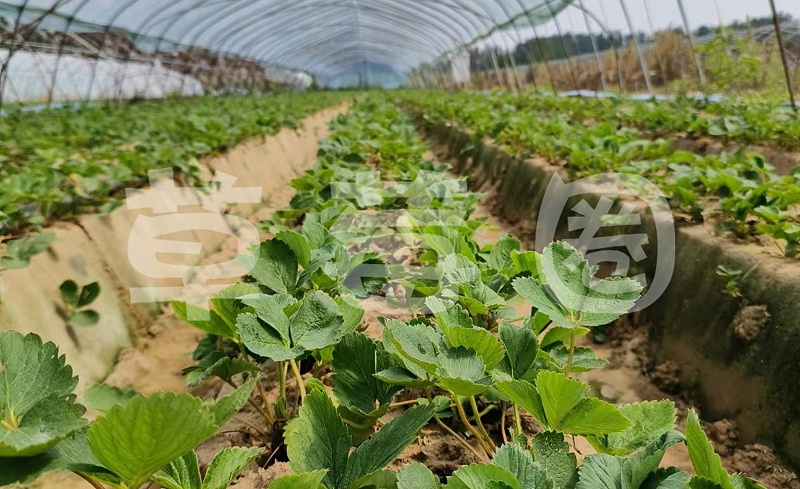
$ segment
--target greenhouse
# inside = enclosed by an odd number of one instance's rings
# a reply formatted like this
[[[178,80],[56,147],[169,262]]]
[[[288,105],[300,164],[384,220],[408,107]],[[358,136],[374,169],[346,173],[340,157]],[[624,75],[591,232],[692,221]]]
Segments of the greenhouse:
[[[0,0],[0,488],[58,489],[800,489],[800,122],[800,2],[788,0]]]

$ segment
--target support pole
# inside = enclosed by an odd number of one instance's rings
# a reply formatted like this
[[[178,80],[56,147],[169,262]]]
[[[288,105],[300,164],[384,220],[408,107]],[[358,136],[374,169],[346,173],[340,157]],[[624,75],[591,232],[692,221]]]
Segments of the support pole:
[[[634,27],[626,5],[625,0],[619,0],[631,35],[632,41],[636,50],[641,68],[643,72],[644,78],[648,93],[652,94],[653,92],[646,62],[644,58],[644,54],[638,41]]]
[[[791,104],[795,113],[799,112],[796,104],[790,70],[782,33],[780,22],[774,0],[769,0],[774,22],[776,37],[781,55],[785,77],[787,87]]]
[[[583,0],[579,0],[579,5],[582,11],[587,31],[590,37],[595,59],[595,61],[599,74],[603,91],[608,91],[608,88],[599,53],[597,40],[590,23],[588,12],[585,7]]]
[[[691,50],[691,54],[697,70],[700,84],[703,88],[706,84],[705,75],[700,60],[695,51],[694,39],[691,28],[689,24],[687,15],[684,7],[683,0],[676,0],[678,5],[682,20],[689,44]]]

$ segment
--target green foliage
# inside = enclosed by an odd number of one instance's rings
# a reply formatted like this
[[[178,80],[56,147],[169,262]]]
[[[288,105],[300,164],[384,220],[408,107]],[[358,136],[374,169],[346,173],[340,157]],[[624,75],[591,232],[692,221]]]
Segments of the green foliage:
[[[296,474],[312,473],[316,471],[327,471],[322,481],[327,489],[357,489],[363,486],[364,480],[390,463],[409,444],[415,439],[417,431],[427,423],[433,412],[433,406],[419,406],[412,408],[386,425],[374,435],[350,453],[351,439],[347,428],[328,395],[321,391],[313,391],[305,400],[298,416],[287,425],[285,435],[290,464]]]
[[[61,284],[59,289],[64,306],[63,314],[66,318],[68,324],[73,326],[88,327],[96,325],[101,320],[98,311],[86,308],[95,301],[100,294],[101,288],[98,282],[93,282],[81,287],[74,280],[66,280]]]
[[[308,352],[325,348],[336,344],[343,335],[343,317],[336,302],[328,295],[320,291],[314,291],[305,296],[300,302],[289,295],[265,295],[244,298],[243,302],[252,307],[256,313],[242,313],[237,318],[238,332],[247,348],[255,354],[278,361],[294,360]]]
[[[181,457],[172,461],[167,467],[152,476],[152,480],[160,485],[165,489],[226,489],[240,472],[261,453],[261,449],[255,448],[232,447],[223,449],[214,457],[209,465],[204,478],[201,475],[196,453],[192,451]]]
[[[88,389],[83,395],[82,402],[89,409],[102,412],[108,411],[115,406],[119,405],[123,405],[133,398],[137,396],[137,392],[131,388],[121,388],[104,384],[96,384]]]
[[[43,232],[4,242],[6,246],[5,254],[0,259],[0,268],[17,269],[27,267],[33,257],[47,250],[56,239],[55,235],[51,232]]]
[[[4,183],[0,196],[0,229],[23,231],[88,211],[108,211],[120,204],[118,188],[137,185],[148,178],[148,170],[175,166],[191,184],[201,183],[198,158],[229,148],[252,136],[272,134],[282,127],[292,127],[303,117],[344,99],[344,94],[316,92],[312,94],[276,94],[241,97],[205,97],[181,100],[149,101],[127,105],[84,107],[79,110],[48,110],[37,113],[12,110],[0,120],[0,137],[5,143],[0,150],[0,178]],[[10,252],[0,263],[1,267],[23,267],[32,254]]]
[[[761,235],[774,237],[789,258],[797,255],[799,238],[797,204],[800,200],[800,184],[795,173],[777,174],[764,158],[746,148],[720,154],[698,154],[678,149],[676,134],[686,134],[691,138],[711,137],[747,145],[777,145],[784,148],[797,148],[800,135],[797,115],[781,103],[753,97],[710,103],[687,99],[671,101],[645,102],[625,99],[598,99],[559,97],[519,97],[513,94],[458,94],[416,92],[403,97],[418,108],[430,124],[454,123],[478,137],[491,138],[511,154],[523,156],[534,154],[564,167],[569,176],[582,177],[610,171],[641,175],[660,186],[674,210],[696,222],[711,221],[720,232],[730,232],[741,239]],[[747,65],[752,46],[742,46],[742,51],[734,49],[713,58],[716,62],[733,63],[733,70],[747,70],[748,77],[733,77],[746,84],[760,74]],[[730,48],[720,37],[707,45],[709,49]]]
[[[736,475],[732,476],[727,473],[722,465],[720,457],[715,453],[712,445],[703,431],[700,425],[698,416],[694,410],[690,410],[686,422],[686,442],[693,467],[697,475],[691,479],[690,487],[694,488],[733,489],[766,489],[748,478]]]
[[[162,393],[149,397],[139,397],[131,400],[123,406],[114,407],[90,426],[88,432],[89,447],[103,465],[129,483],[131,488],[138,489],[160,469],[214,435],[219,427],[211,408],[198,399],[187,395]]]
[[[348,426],[355,444],[359,444],[372,434],[375,423],[388,411],[391,400],[402,387],[384,382],[375,376],[378,372],[393,367],[395,363],[380,343],[360,333],[350,333],[335,346],[332,365],[334,373],[331,379],[334,394],[340,406],[339,411],[340,415],[351,422]]]
[[[74,390],[78,381],[70,366],[66,365],[65,356],[59,356],[58,348],[52,343],[43,343],[39,336],[31,334],[25,336],[15,332],[0,332],[0,457],[29,457],[43,453],[59,442],[84,427],[87,423],[82,417],[85,408],[75,402]]]
[[[514,281],[514,289],[538,310],[549,316],[551,320],[564,327],[587,326],[598,326],[610,323],[629,311],[641,294],[642,286],[632,279],[616,277],[602,279],[592,283],[596,268],[589,266],[588,262],[569,244],[558,242],[547,247],[542,254],[542,268],[543,282],[533,278],[520,278]]]

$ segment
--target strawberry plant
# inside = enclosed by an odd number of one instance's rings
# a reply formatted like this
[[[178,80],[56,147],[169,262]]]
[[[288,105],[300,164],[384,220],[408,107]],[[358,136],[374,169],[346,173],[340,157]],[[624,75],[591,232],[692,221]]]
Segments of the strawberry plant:
[[[100,286],[98,282],[93,282],[83,286],[79,286],[74,280],[66,280],[60,285],[59,289],[64,307],[60,312],[70,326],[88,327],[96,325],[99,322],[100,316],[98,312],[92,309],[86,308],[96,300],[101,290]]]
[[[198,158],[230,148],[249,137],[274,133],[281,127],[293,127],[303,118],[322,108],[343,101],[347,95],[339,93],[281,94],[241,97],[212,97],[182,100],[148,101],[130,105],[82,107],[78,110],[58,109],[37,112],[11,111],[0,118],[0,138],[6,142],[0,149],[0,176],[4,182],[0,195],[0,233],[20,236],[60,219],[72,219],[84,212],[108,212],[120,205],[121,187],[140,185],[147,177],[148,170],[175,166],[188,182],[198,182],[200,177]],[[46,232],[36,240],[11,240],[6,256],[0,259],[0,267],[18,268],[26,265],[31,256],[44,251]]]
[[[273,482],[269,487],[297,487],[302,482],[314,487],[324,487],[328,489],[354,489],[391,486],[395,476],[390,472],[382,472],[384,468],[395,459],[406,446],[413,442],[419,429],[426,425],[433,413],[434,405],[413,407],[394,420],[388,423],[375,434],[351,452],[352,441],[347,426],[337,412],[329,396],[323,390],[315,390],[306,399],[297,418],[288,424],[285,435],[290,464],[295,474]]]
[[[90,424],[83,417],[85,408],[77,403],[73,391],[78,382],[53,343],[43,343],[38,336],[5,332],[0,334],[0,404],[2,415],[0,423],[0,486],[18,482],[28,482],[51,470],[68,470],[78,474],[94,487],[102,488],[104,484],[131,489],[138,489],[146,484],[161,470],[172,471],[167,466],[212,436],[239,411],[249,398],[255,382],[249,381],[229,396],[216,401],[204,401],[186,394],[161,393],[148,397],[126,395]],[[224,481],[206,487],[224,487],[244,467],[242,459],[255,456],[251,450],[245,454],[238,451],[222,454],[217,475],[207,474],[206,479]]]
[[[672,207],[696,222],[711,221],[719,233],[729,233],[738,238],[752,238],[762,234],[774,238],[790,258],[796,256],[798,234],[796,229],[797,205],[800,201],[800,183],[793,174],[779,176],[762,156],[742,149],[727,153],[701,155],[678,149],[674,132],[691,132],[698,135],[718,135],[745,143],[768,142],[780,137],[770,130],[778,131],[786,145],[798,140],[781,136],[787,133],[797,134],[796,115],[773,124],[781,128],[763,129],[772,124],[770,112],[785,114],[785,110],[765,102],[709,104],[695,107],[687,101],[653,103],[607,99],[601,100],[522,96],[498,93],[481,95],[414,92],[401,96],[420,112],[427,124],[458,124],[477,138],[491,138],[508,153],[524,157],[535,155],[563,167],[570,176],[581,177],[609,171],[640,174],[659,185],[670,199]],[[763,111],[758,122],[750,117],[750,106]],[[716,118],[711,121],[693,111],[711,111]]]

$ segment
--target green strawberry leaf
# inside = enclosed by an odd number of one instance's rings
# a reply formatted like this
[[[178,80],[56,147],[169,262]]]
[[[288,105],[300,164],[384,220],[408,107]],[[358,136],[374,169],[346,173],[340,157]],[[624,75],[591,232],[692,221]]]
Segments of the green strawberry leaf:
[[[75,398],[72,393],[77,384],[77,378],[63,356],[59,356],[58,348],[52,343],[43,343],[41,338],[34,334],[24,335],[14,332],[2,332],[0,336],[0,457],[37,456],[85,426],[86,422],[82,417],[85,409],[74,402]]]
[[[461,347],[457,348],[448,348],[440,352],[438,360],[439,364],[434,374],[443,387],[454,394],[462,396],[471,396],[480,394],[492,386],[492,379],[487,374],[487,369],[481,358],[474,351]]]
[[[549,482],[546,474],[540,463],[535,461],[531,452],[524,449],[519,445],[514,443],[510,443],[504,445],[497,450],[493,457],[493,464],[504,468],[513,474],[523,489],[553,489],[552,482]]]
[[[222,450],[213,458],[207,470],[204,481],[202,485],[202,489],[227,489],[233,480],[257,457],[261,454],[262,449],[257,447],[230,447]]]
[[[505,355],[501,363],[498,367],[500,370],[515,379],[520,379],[524,375],[532,368],[535,361],[538,350],[538,342],[537,337],[533,330],[526,328],[517,327],[510,323],[503,323],[499,329],[499,337],[505,351]]]
[[[203,489],[197,454],[192,450],[181,457],[172,461],[163,469],[154,474],[150,479],[166,489]]]
[[[482,361],[487,370],[493,368],[499,364],[505,356],[505,352],[500,341],[487,330],[479,328],[448,328],[443,330],[447,343],[453,348],[463,347],[472,350]]]
[[[312,291],[304,297],[300,307],[296,313],[292,316],[291,327],[292,342],[308,351],[321,349],[336,344],[342,337],[343,318],[339,313],[339,308],[336,302],[327,294],[321,291]]]
[[[704,478],[718,485],[723,489],[734,489],[729,477],[722,464],[720,457],[714,451],[713,446],[703,431],[700,425],[698,416],[694,410],[690,410],[687,417],[686,424],[686,442],[690,458],[694,469],[698,477]]]
[[[573,489],[578,480],[577,461],[576,455],[570,452],[569,445],[565,442],[563,433],[552,431],[546,431],[534,436],[532,445],[536,461],[540,463],[548,477],[554,481],[554,487],[560,489]]]
[[[334,370],[331,380],[333,387],[333,393],[340,404],[365,416],[369,416],[376,411],[382,411],[380,408],[389,404],[400,388],[394,385],[390,385],[377,378],[375,374],[386,369],[391,368],[394,364],[389,355],[383,348],[381,344],[361,333],[350,333],[341,340],[335,347],[332,365]]]
[[[340,418],[332,401],[325,391],[314,391],[309,393],[305,399],[297,417],[287,424],[284,436],[291,468],[295,473],[300,474],[322,470],[327,471],[323,479],[325,486],[331,489],[340,488],[348,463],[348,456],[351,445],[351,438],[346,425]]]
[[[369,439],[354,450],[347,461],[347,465],[341,487],[349,489],[355,489],[354,483],[368,476],[385,467],[401,454],[403,450],[415,440],[419,430],[427,424],[434,412],[434,404],[415,406],[385,425]]]
[[[60,470],[66,470],[97,475],[101,475],[105,478],[113,479],[112,474],[104,468],[90,450],[85,430],[81,430],[68,438],[58,443],[51,449],[41,454],[30,457],[0,457],[0,487],[16,483],[26,484],[32,482],[45,473]]]
[[[607,324],[627,313],[641,294],[642,286],[632,279],[617,277],[607,278],[593,281],[593,276],[596,271],[581,254],[570,245],[563,242],[557,242],[547,246],[542,255],[542,271],[544,283],[532,277],[517,278],[513,283],[514,289],[540,311],[549,316],[551,320],[564,327],[587,326],[597,326]]]
[[[308,472],[310,473],[288,475],[279,478],[272,482],[268,487],[268,489],[296,489],[300,488],[309,489],[324,489],[325,487],[322,483],[327,471],[323,470]]]
[[[76,306],[80,308],[87,306],[94,302],[101,292],[101,288],[98,282],[93,282],[82,287]]]
[[[207,400],[203,403],[211,410],[215,422],[218,427],[222,427],[240,411],[248,401],[258,381],[257,377],[254,376],[242,384],[232,393],[226,396],[216,400]]]
[[[56,239],[56,235],[51,232],[43,232],[41,233],[27,236],[5,242],[6,246],[6,254],[0,258],[0,268],[18,269],[27,267],[33,257],[47,250]]]
[[[277,293],[284,294],[293,292],[297,284],[298,278],[298,259],[290,246],[276,238],[265,242],[260,245],[258,259],[249,274],[260,283]]]
[[[529,382],[523,380],[509,379],[499,381],[495,384],[495,388],[514,403],[518,405],[533,416],[542,426],[547,426],[547,420],[541,398],[535,386]]]
[[[675,408],[673,402],[666,400],[660,401],[647,401],[630,404],[620,407],[620,411],[632,424],[628,430],[620,432],[588,437],[589,441],[599,452],[622,456],[627,455],[637,449],[654,441],[667,432],[673,429],[675,425]]]
[[[438,350],[432,339],[432,335],[438,334],[431,328],[423,324],[410,325],[394,319],[385,319],[383,331],[384,344],[390,343],[403,358],[420,367],[430,374],[434,373],[438,366]]]
[[[462,467],[455,471],[448,481],[446,489],[486,489],[493,482],[501,482],[514,489],[524,489],[514,475],[506,469],[498,465],[488,464],[473,464]]]
[[[561,374],[548,371],[541,371],[537,376],[536,387],[541,399],[548,427],[568,434],[583,435],[613,433],[630,429],[631,423],[615,406],[595,398],[586,397],[590,387],[586,384],[575,380],[568,379]]]
[[[358,330],[364,315],[364,310],[359,304],[358,300],[353,296],[348,294],[348,295],[339,296],[335,299],[339,309],[339,311],[343,318],[342,333],[346,334],[354,332]]]
[[[59,288],[61,296],[65,304],[72,307],[77,307],[78,302],[80,294],[79,291],[79,285],[75,281],[71,280],[66,280],[61,284]]]
[[[152,475],[175,459],[190,451],[216,433],[218,426],[212,410],[199,399],[186,394],[162,393],[149,397],[138,397],[131,400],[124,406],[116,406],[89,426],[88,437],[91,450],[101,463],[129,483],[130,487],[137,489],[147,481]]]
[[[95,411],[105,412],[117,405],[124,405],[131,399],[139,395],[133,388],[121,388],[104,384],[96,384],[88,389],[83,395],[83,404],[88,408]]]
[[[74,326],[83,327],[90,327],[95,325],[99,322],[100,318],[99,313],[93,310],[83,310],[72,314],[69,318],[69,323]]]
[[[256,285],[239,282],[231,286],[224,289],[211,297],[211,302],[214,309],[222,320],[228,325],[230,332],[234,335],[229,337],[235,339],[237,317],[240,313],[244,312],[247,308],[243,306],[240,298],[253,294],[259,293]]]
[[[208,334],[230,338],[237,338],[235,330],[230,327],[222,318],[218,313],[195,305],[180,301],[171,301],[171,307],[182,320]]]
[[[418,462],[414,462],[401,468],[398,473],[397,482],[397,489],[440,489],[441,485],[438,478],[424,465]]]
[[[489,256],[488,263],[490,267],[496,270],[503,270],[513,266],[512,252],[519,252],[521,248],[521,244],[519,240],[512,236],[504,236],[492,246]]]
[[[285,230],[276,234],[275,238],[288,246],[294,253],[300,266],[307,267],[311,259],[311,246],[308,239],[303,235],[295,231]]]
[[[197,365],[185,368],[182,372],[186,377],[186,383],[191,387],[195,387],[205,380],[212,377],[216,377],[226,380],[230,380],[236,375],[247,372],[257,372],[260,368],[252,362],[241,358],[231,358],[226,354],[222,352],[215,352],[203,358]]]

